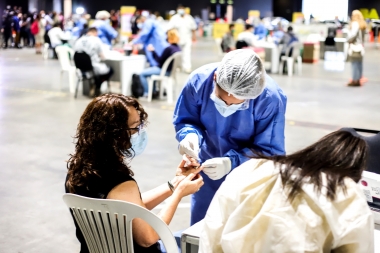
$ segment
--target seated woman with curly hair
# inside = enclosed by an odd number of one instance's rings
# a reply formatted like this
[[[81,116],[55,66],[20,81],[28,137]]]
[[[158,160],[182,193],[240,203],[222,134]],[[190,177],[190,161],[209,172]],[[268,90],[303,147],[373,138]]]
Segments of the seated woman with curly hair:
[[[200,170],[194,170],[187,176],[180,175],[173,178],[171,182],[173,189],[166,183],[150,191],[141,194],[128,163],[134,156],[142,153],[147,143],[147,135],[145,129],[148,116],[138,101],[133,98],[115,94],[107,94],[96,98],[87,106],[79,122],[76,137],[76,148],[68,162],[68,172],[66,180],[66,192],[92,198],[112,199],[125,201],[136,204],[150,210],[158,205],[171,196],[166,205],[158,215],[165,223],[169,224],[182,197],[189,195],[199,190],[203,183],[203,178],[194,178]],[[135,252],[161,252],[158,242],[159,238],[157,234],[147,223],[140,219],[134,219],[133,224],[134,246]],[[78,224],[75,223],[77,237],[81,244],[81,253],[90,252]],[[184,162],[181,162],[179,169],[184,168]]]

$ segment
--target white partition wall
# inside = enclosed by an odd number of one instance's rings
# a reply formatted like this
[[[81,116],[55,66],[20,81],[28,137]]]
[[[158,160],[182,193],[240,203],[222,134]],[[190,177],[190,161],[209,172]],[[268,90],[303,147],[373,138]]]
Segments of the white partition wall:
[[[340,20],[347,20],[348,14],[348,0],[303,0],[302,11],[304,14],[307,21],[309,20],[311,15],[319,20],[333,20],[337,15]]]

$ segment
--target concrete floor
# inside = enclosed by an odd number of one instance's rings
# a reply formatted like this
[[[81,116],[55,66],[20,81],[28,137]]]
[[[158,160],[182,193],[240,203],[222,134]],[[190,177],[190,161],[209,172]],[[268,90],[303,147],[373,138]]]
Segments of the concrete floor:
[[[0,51],[0,204],[0,253],[27,253],[31,252],[48,253],[78,252],[79,245],[75,237],[74,225],[67,209],[62,200],[68,154],[74,151],[73,138],[79,118],[90,100],[82,96],[75,100],[68,92],[67,78],[65,77],[62,89],[59,84],[60,69],[58,61],[50,60],[44,61],[41,56],[35,55],[32,49]],[[288,96],[288,103],[286,117],[286,151],[291,152],[310,144],[327,133],[344,126],[348,126],[372,129],[380,129],[380,51],[369,46],[364,61],[364,74],[369,80],[365,87],[351,88],[344,86],[351,74],[348,62],[344,72],[328,72],[323,69],[323,63],[303,65],[303,75],[290,77],[279,75],[272,75]],[[135,172],[140,189],[144,191],[165,182],[173,176],[175,169],[181,158],[178,153],[174,130],[171,123],[173,105],[156,101],[150,104],[143,102],[149,114],[149,143],[144,153],[133,161],[132,168]],[[213,41],[201,40],[194,46],[193,57],[193,67],[220,60]],[[173,231],[186,228],[189,223],[188,198],[183,200],[170,227]],[[181,86],[187,77],[182,75]],[[113,92],[119,92],[117,86]]]

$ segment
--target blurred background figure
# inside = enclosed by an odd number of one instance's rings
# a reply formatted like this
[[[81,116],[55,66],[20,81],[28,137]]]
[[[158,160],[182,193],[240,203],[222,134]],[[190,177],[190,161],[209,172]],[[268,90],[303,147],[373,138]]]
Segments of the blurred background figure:
[[[1,28],[3,35],[3,47],[4,49],[8,48],[9,41],[11,40],[12,36],[13,16],[12,18],[13,14],[12,12],[7,12],[3,15],[5,15],[4,19],[2,23],[2,30]]]
[[[240,33],[237,38],[236,49],[240,49],[244,47],[245,46],[240,47],[240,45],[238,48],[238,43],[244,42],[246,47],[253,47],[255,46],[256,38],[254,34],[253,35],[254,29],[253,25],[247,24],[245,26],[245,31]]]
[[[117,31],[111,26],[110,22],[110,18],[111,16],[109,12],[104,10],[102,11],[98,11],[95,17],[96,19],[92,26],[97,28],[97,30],[98,36],[103,43],[104,44],[109,46],[110,47],[112,46],[112,42],[118,35]]]
[[[365,52],[364,47],[364,41],[365,33],[367,25],[362,14],[359,10],[353,10],[352,15],[350,27],[349,36],[347,40],[349,44],[349,49],[348,53],[352,64],[352,79],[347,86],[360,86],[360,80],[363,74],[363,57]]]
[[[119,18],[116,11],[115,10],[111,10],[110,14],[110,18],[112,29],[113,27],[116,31],[119,27]]]
[[[102,62],[105,58],[103,50],[103,43],[99,37],[97,28],[93,27],[90,27],[86,35],[81,37],[76,42],[74,48],[75,52],[84,52],[90,56],[95,76],[95,83],[96,85],[95,90],[91,89],[90,96],[97,96],[101,94],[100,89],[101,85],[104,81],[109,80],[113,73],[113,70],[103,62]]]
[[[31,29],[34,34],[35,40],[35,42],[36,54],[40,54],[42,53],[41,48],[44,43],[44,37],[46,30],[45,31],[45,26],[46,22],[44,22],[44,19],[43,19],[41,14],[38,14]],[[36,27],[36,29],[33,28]]]
[[[161,28],[156,20],[149,19],[145,16],[142,15],[137,18],[136,23],[137,21],[137,27],[141,30],[137,37],[130,43],[136,46],[141,45],[145,52],[148,61],[151,67],[155,66],[159,66],[159,64],[154,58],[152,52],[147,49],[148,45],[152,45],[154,47],[155,51],[158,55],[161,55],[165,48],[169,46],[169,44],[166,40],[166,35],[162,28]]]
[[[221,45],[223,52],[229,52],[235,49],[235,40],[234,38],[235,26],[234,24],[230,24],[229,27],[229,31],[223,36]]]
[[[289,26],[286,33],[285,32],[282,38],[279,43],[284,45],[281,52],[280,58],[286,54],[286,52],[291,44],[294,42],[295,42],[299,41],[297,36],[296,35],[293,31],[293,27],[291,26]],[[290,56],[292,55],[292,51],[291,49],[288,56]]]
[[[197,26],[195,21],[193,17],[185,12],[185,6],[179,5],[177,9],[177,13],[170,19],[170,27],[177,29],[179,33],[180,40],[179,44],[181,48],[183,53],[182,58],[182,67],[185,73],[190,73],[192,68],[191,61],[191,50],[192,42],[196,42],[196,32]]]
[[[180,46],[179,48],[178,43],[180,40],[177,29],[172,29],[167,32],[167,39],[170,44],[167,48],[165,48],[161,55],[158,55],[153,45],[148,45],[147,50],[151,52],[155,60],[158,64],[158,66],[153,66],[149,68],[146,69],[140,73],[140,80],[144,88],[144,96],[146,97],[148,94],[148,83],[147,78],[153,75],[159,75],[161,71],[161,69],[167,59],[175,53],[181,51]],[[172,67],[172,62],[167,69],[167,74],[171,73]]]

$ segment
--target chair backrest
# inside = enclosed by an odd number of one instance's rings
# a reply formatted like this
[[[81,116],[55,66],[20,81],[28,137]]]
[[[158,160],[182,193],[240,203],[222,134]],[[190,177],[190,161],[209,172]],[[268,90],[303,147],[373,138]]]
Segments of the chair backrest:
[[[90,253],[133,253],[132,219],[141,218],[146,222],[156,231],[163,243],[168,253],[178,253],[178,248],[173,235],[168,226],[157,216],[148,210],[137,205],[123,201],[102,199],[94,199],[71,194],[64,194],[63,199],[66,204],[72,211],[74,217],[87,243]]]
[[[70,60],[70,56],[69,55],[73,56],[74,55],[74,51],[70,48],[66,46],[57,46],[55,49],[56,52],[60,63],[61,67],[62,70],[67,71],[71,69],[72,67]]]
[[[76,68],[80,69],[83,72],[92,71],[93,69],[93,68],[90,56],[87,53],[83,52],[75,52],[74,57],[74,61]]]
[[[160,76],[165,76],[167,72],[167,70],[171,62],[173,62],[172,67],[170,74],[170,77],[175,77],[177,69],[180,68],[182,59],[182,52],[176,52],[168,58],[162,66]]]
[[[292,51],[291,56],[291,58],[296,59],[299,55],[300,57],[300,51],[302,44],[300,42],[296,41],[296,42],[291,43],[286,50],[286,54],[284,55],[289,56],[291,51]]]

